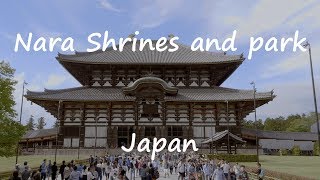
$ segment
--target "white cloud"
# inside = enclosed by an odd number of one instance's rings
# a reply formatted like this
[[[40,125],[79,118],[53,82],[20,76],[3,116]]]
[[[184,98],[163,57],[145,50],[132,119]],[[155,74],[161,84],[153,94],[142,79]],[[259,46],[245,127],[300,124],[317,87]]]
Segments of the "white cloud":
[[[302,24],[306,24],[306,23],[310,26],[308,27],[309,31],[311,27],[311,29],[319,28],[320,26],[320,3],[317,4],[313,6],[312,6],[305,11],[301,13],[300,13],[294,18],[290,20],[289,20],[287,24],[294,27],[294,26],[298,26]]]
[[[48,78],[44,85],[46,85],[44,86],[49,88],[53,87],[56,87],[60,85],[66,81],[67,80],[67,76],[58,74],[50,74],[48,77]]]
[[[132,20],[134,25],[139,27],[140,28],[153,28],[158,26],[164,23],[177,14],[179,14],[183,8],[183,1],[181,0],[156,0],[152,1],[145,1],[139,2],[134,10],[134,14],[132,16]]]
[[[288,82],[276,83],[272,82],[262,85],[266,89],[275,89],[275,94],[278,96],[274,100],[267,104],[263,106],[258,108],[257,111],[258,119],[261,118],[263,119],[267,117],[287,116],[293,113],[306,113],[314,111],[313,96],[312,91],[312,87],[311,80],[303,79],[298,81]],[[246,119],[254,119],[252,112]]]
[[[71,86],[76,86],[80,84],[74,81],[74,80],[70,78],[71,76],[56,74],[50,74],[45,81],[42,76],[38,75],[36,75],[31,79],[30,80],[26,82],[28,83],[25,87],[25,95],[28,90],[33,91],[38,91],[40,92],[44,90],[44,87],[50,88],[54,88],[61,87],[61,86],[64,82],[68,81]],[[47,126],[45,127],[49,128],[52,127],[53,123],[55,122],[55,118],[42,107],[41,107],[36,104],[32,103],[24,98],[23,108],[22,115],[22,124],[26,124],[27,121],[32,114],[36,120],[37,119],[43,116],[46,120]],[[21,99],[22,93],[22,89],[23,81],[26,80],[26,75],[23,71],[19,73],[15,74],[14,79],[18,82],[15,86],[14,97],[16,104],[14,108],[16,111],[18,115],[16,119],[19,120],[20,116]]]
[[[238,31],[241,36],[254,36],[268,31],[275,32],[278,28],[283,26],[290,18],[301,11],[310,4],[314,2],[314,0],[308,0],[304,1],[296,0],[284,0],[280,1],[276,0],[259,0],[251,9],[245,10],[249,13],[242,16],[227,16],[223,19],[227,25],[235,27]]]
[[[274,65],[270,66],[262,73],[262,77],[265,78],[270,78],[284,74],[290,73],[301,69],[306,67],[310,65],[309,62],[309,55],[308,51],[304,52],[300,52],[294,53],[290,56],[286,56],[285,58],[281,59],[274,63]],[[320,58],[320,44],[313,47],[312,48],[313,65],[319,65],[320,61],[319,56]],[[316,67],[318,66],[313,66]]]
[[[53,116],[48,113],[47,113],[45,109],[33,103],[32,104],[24,98],[22,113],[22,124],[26,124],[27,121],[32,114],[36,120],[37,119],[43,116],[46,120],[47,126],[45,127],[51,128],[55,120]],[[26,73],[23,72],[16,74],[14,78],[17,82],[15,86],[14,97],[16,104],[14,107],[17,113],[17,118],[15,119],[19,120],[20,118],[20,112],[22,93],[22,86],[25,79],[25,74]],[[25,94],[27,90],[37,91],[41,91],[42,90],[40,86],[33,82],[31,84],[31,82],[26,85],[25,86]]]
[[[99,0],[99,3],[100,7],[101,7],[106,10],[117,12],[121,12],[121,10],[116,8],[107,0]]]

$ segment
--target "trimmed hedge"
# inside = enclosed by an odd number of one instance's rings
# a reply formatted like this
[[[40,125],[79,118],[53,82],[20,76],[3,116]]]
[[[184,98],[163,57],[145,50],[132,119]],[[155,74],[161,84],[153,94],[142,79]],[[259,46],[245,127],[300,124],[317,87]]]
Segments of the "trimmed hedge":
[[[257,159],[257,155],[253,155],[241,154],[237,155],[239,154],[209,154],[206,156],[210,159],[223,159],[230,162],[257,162],[258,158]]]

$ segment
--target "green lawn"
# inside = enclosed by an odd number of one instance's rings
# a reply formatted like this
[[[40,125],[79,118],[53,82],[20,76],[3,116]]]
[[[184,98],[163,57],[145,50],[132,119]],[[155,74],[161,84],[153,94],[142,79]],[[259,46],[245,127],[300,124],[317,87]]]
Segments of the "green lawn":
[[[54,155],[31,155],[29,156],[19,156],[18,159],[18,164],[23,164],[23,162],[27,161],[29,166],[32,167],[36,167],[40,166],[40,165],[43,160],[44,159],[51,160],[53,164],[54,159]],[[15,161],[16,157],[11,157],[7,158],[3,157],[0,157],[0,172],[3,172],[13,170],[15,165]],[[74,156],[57,156],[57,163],[61,163],[64,159],[67,162],[73,160],[71,159],[77,160],[77,155],[76,152]],[[80,159],[84,159],[89,158],[86,156],[80,156]]]
[[[313,178],[320,179],[320,157],[318,156],[260,156],[260,161],[262,165],[263,168],[273,170],[273,171],[284,172],[290,174],[301,176],[309,177]],[[249,166],[256,167],[256,163],[240,163]]]

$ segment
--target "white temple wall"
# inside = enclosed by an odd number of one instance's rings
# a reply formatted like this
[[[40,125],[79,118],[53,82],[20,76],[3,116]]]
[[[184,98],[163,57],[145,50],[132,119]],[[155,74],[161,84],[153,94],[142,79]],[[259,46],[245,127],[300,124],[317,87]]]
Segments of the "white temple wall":
[[[262,148],[269,149],[292,149],[295,145],[299,146],[301,150],[305,151],[309,151],[313,150],[313,148],[314,142],[310,141],[302,141],[286,140],[268,139],[261,139],[259,140],[259,144]]]

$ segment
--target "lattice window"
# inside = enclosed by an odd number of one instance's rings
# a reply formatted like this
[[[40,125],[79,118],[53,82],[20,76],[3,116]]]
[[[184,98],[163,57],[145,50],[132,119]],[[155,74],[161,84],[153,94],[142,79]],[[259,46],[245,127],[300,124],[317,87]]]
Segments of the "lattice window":
[[[125,137],[129,136],[128,135],[128,128],[126,127],[118,127],[118,136]]]
[[[148,137],[155,137],[156,136],[156,132],[155,127],[145,127],[145,136]]]
[[[183,130],[181,126],[171,126],[173,127],[168,127],[168,136],[175,138],[176,137],[182,137],[183,135]]]

